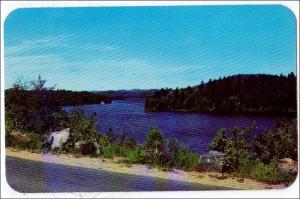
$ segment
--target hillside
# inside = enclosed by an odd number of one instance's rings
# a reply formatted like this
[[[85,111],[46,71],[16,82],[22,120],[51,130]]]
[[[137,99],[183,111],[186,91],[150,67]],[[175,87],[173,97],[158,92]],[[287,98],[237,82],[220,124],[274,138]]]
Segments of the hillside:
[[[160,111],[185,111],[218,114],[248,115],[289,116],[296,117],[296,76],[291,72],[288,76],[280,75],[266,75],[262,74],[252,75],[237,75],[220,78],[217,80],[209,80],[207,83],[201,82],[201,84],[193,87],[170,89],[162,89],[159,91],[155,92],[153,96],[147,98],[145,105],[145,111],[153,112]]]

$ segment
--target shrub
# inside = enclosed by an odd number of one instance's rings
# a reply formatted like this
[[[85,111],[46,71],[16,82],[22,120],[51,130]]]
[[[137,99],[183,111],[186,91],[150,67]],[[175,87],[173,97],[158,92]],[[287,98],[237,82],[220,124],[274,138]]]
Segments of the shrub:
[[[168,155],[166,150],[165,145],[164,135],[157,129],[153,128],[148,133],[146,139],[145,139],[143,148],[145,152],[146,159],[146,163],[148,163],[154,166],[161,168],[169,167],[168,166],[170,156]]]
[[[30,141],[30,139],[27,134],[19,132],[20,131],[14,131],[12,132],[7,134],[6,141],[7,146],[9,146],[18,148],[23,149],[21,148],[26,149]]]
[[[16,124],[20,124],[23,130],[36,133],[43,134],[47,131],[55,128],[55,121],[54,114],[59,112],[61,109],[59,105],[57,97],[53,91],[54,87],[46,87],[45,85],[46,81],[39,76],[36,81],[31,81],[31,83],[23,82],[20,80],[14,84],[12,88],[5,91],[5,110],[7,118],[11,119]]]
[[[169,159],[168,166],[171,167],[181,168],[188,169],[195,167],[198,165],[199,155],[192,153],[189,151],[188,151],[187,147],[180,143],[176,138],[173,138],[168,141],[168,155],[170,156]]]
[[[176,167],[180,168],[189,169],[196,168],[198,164],[199,159],[199,155],[194,153],[181,153],[178,155],[178,159],[177,161],[181,163]]]
[[[271,163],[267,164],[264,163],[259,160],[254,161],[250,162],[249,163],[248,167],[242,167],[239,171],[234,173],[236,176],[243,177],[248,177],[256,180],[273,184],[285,182],[290,181],[290,177],[286,174],[279,171],[277,167],[276,161],[274,159]]]
[[[108,144],[112,144],[115,143],[118,137],[118,136],[113,133],[113,130],[111,126],[108,130],[108,132],[106,134],[106,139],[108,143]]]
[[[250,176],[260,181],[271,181],[269,182],[277,181],[280,176],[276,175],[278,174],[276,171],[276,165],[273,163],[267,165],[263,163],[258,160],[252,168],[251,171]]]
[[[226,130],[220,130],[218,134],[209,146],[212,149],[224,150],[226,156],[225,161],[222,167],[222,172],[234,172],[234,174],[243,177],[249,177],[257,180],[271,183],[275,183],[294,180],[295,176],[283,173],[278,168],[277,161],[281,158],[287,158],[297,159],[297,139],[296,120],[290,122],[286,121],[280,123],[275,130],[270,130],[265,134],[254,137],[252,132],[254,127],[246,128],[241,128],[235,127],[230,130],[231,135],[226,136]]]
[[[128,161],[131,163],[143,163],[145,160],[145,154],[143,152],[141,147],[139,146],[137,146],[133,149],[128,150],[127,157],[128,157]]]
[[[33,150],[37,152],[41,152],[43,150],[44,146],[44,140],[45,140],[44,136],[43,136],[39,134],[28,132],[24,133],[24,132],[15,131],[8,134],[7,133],[6,140],[6,145],[9,146],[16,148],[21,149]]]
[[[99,142],[100,140],[100,136],[98,132],[98,128],[97,124],[93,115],[89,117],[85,115],[85,113],[82,109],[76,108],[71,112],[70,118],[69,116],[67,123],[67,126],[71,129],[70,136],[67,142],[64,146],[64,150],[68,152],[74,151],[75,147],[76,142],[82,142],[86,144],[94,142]]]
[[[5,123],[5,129],[6,135],[12,132],[17,131],[21,131],[22,129],[22,127],[20,123],[6,116]]]
[[[149,158],[151,158],[162,155],[163,154],[165,150],[165,146],[164,145],[165,143],[163,134],[157,129],[153,128],[148,133],[146,139],[144,143],[144,148]]]
[[[212,150],[222,152],[226,151],[225,150],[227,139],[228,139],[226,135],[226,129],[222,128],[221,127],[218,131],[217,135],[216,135],[208,146],[209,149]]]
[[[29,137],[30,141],[28,144],[28,149],[38,152],[41,152],[43,150],[44,146],[45,137],[42,135],[34,133],[27,133],[28,137]]]
[[[127,136],[129,136],[125,133],[121,133],[119,137],[120,138],[119,143],[120,146],[127,148],[134,148],[137,144],[136,145],[136,141],[133,137],[129,137],[127,140]]]
[[[113,158],[114,155],[118,154],[119,150],[119,147],[116,145],[111,144],[106,146],[105,146],[101,148],[101,157],[108,158]]]
[[[265,134],[258,136],[255,140],[254,148],[257,155],[264,163],[270,163],[272,159],[290,158],[296,160],[297,160],[297,124],[296,119],[292,121],[282,121],[277,124],[276,130],[270,130]]]

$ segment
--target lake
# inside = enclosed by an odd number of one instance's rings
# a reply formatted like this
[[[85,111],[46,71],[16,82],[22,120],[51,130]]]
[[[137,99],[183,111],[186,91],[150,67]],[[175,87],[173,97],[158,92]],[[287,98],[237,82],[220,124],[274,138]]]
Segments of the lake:
[[[224,116],[220,116],[198,113],[161,112],[144,112],[144,100],[138,99],[130,99],[126,100],[116,100],[109,104],[99,104],[79,106],[85,110],[87,114],[97,113],[96,120],[102,133],[107,132],[110,127],[113,129],[114,134],[119,134],[122,132],[126,132],[130,137],[134,137],[138,143],[143,143],[148,131],[152,128],[157,128],[161,130],[167,138],[175,137],[190,148],[193,151],[202,153],[208,151],[207,147],[216,134],[220,127],[230,128],[234,126],[238,126],[242,127],[249,126],[255,121],[257,126],[256,133],[261,133],[270,128],[275,128],[276,124],[275,119],[256,117],[244,117]],[[69,114],[74,107],[72,106],[65,106],[64,108]]]

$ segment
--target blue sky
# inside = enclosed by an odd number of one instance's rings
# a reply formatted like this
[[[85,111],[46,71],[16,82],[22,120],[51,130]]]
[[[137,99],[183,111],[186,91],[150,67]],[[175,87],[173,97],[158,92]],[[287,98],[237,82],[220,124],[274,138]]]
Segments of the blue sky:
[[[102,90],[131,89],[138,88],[143,89],[167,87],[172,88],[198,84],[202,81],[235,74],[253,74],[260,73],[275,74],[296,72],[296,21],[291,11],[282,6],[260,5],[262,6],[207,6],[163,7],[127,7],[83,8],[49,8],[17,9],[7,17],[4,27],[4,46],[5,88],[9,88],[19,75],[28,80],[36,79],[39,73],[48,81],[48,85],[57,84],[56,88],[76,90]]]

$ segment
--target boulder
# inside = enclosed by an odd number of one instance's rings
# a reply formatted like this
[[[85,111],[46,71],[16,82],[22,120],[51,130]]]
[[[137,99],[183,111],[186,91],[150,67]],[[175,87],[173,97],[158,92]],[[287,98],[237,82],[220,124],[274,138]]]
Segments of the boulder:
[[[222,169],[223,163],[224,165],[225,154],[217,151],[209,151],[208,153],[200,155],[199,160],[199,165],[201,169],[201,170],[206,171],[221,171]]]
[[[289,158],[281,158],[283,159],[279,159],[278,167],[280,171],[287,173],[294,174],[296,174],[298,170],[297,162]]]
[[[63,144],[67,141],[70,135],[70,128],[65,128],[67,129],[64,129],[60,131],[52,132],[48,138],[48,143],[52,144],[51,145],[51,149],[53,150],[57,148],[60,148],[61,149]]]
[[[78,141],[80,142],[76,142],[74,147],[75,147],[76,152],[77,151],[81,151],[82,144],[83,145],[86,143],[83,141]]]
[[[224,153],[216,151],[210,151],[206,154],[204,154],[199,157],[199,163],[207,163],[211,164],[222,165],[224,161],[225,155]]]
[[[87,143],[84,142],[84,141],[80,141],[75,143],[75,149],[78,153],[79,152],[84,155],[100,155],[100,147],[96,141],[91,142]]]

